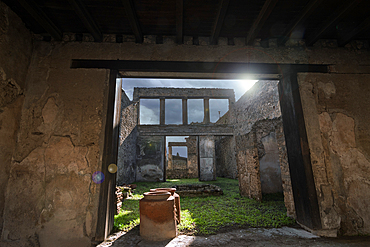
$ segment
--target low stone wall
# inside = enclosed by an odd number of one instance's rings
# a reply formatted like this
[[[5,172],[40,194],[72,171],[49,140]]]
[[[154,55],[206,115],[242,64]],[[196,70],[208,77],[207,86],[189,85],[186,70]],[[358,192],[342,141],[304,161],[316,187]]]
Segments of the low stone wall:
[[[180,195],[181,196],[193,197],[204,196],[218,196],[223,195],[223,192],[221,188],[215,185],[209,184],[188,184],[184,185],[177,185],[173,187],[176,188],[176,193]]]

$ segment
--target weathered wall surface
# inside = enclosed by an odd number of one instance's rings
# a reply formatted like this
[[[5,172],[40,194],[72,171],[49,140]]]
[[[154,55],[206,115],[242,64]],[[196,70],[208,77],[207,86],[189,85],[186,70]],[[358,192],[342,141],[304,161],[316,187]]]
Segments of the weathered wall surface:
[[[27,30],[22,22],[5,4],[0,1],[0,237],[3,229],[3,216],[5,201],[5,197],[10,171],[12,157],[14,153],[16,145],[17,133],[21,116],[21,111],[24,100],[24,92],[26,81],[26,77],[32,54],[32,38],[31,33]]]
[[[124,91],[122,91],[121,114],[120,120],[119,139],[118,156],[117,163],[118,167],[117,176],[117,185],[127,184],[135,182],[137,166],[136,168],[136,153],[137,131],[137,108],[135,104],[131,102]]]
[[[173,167],[170,169],[166,169],[166,177],[170,179],[179,178],[190,178],[189,174],[189,170],[187,166],[188,162],[187,158],[176,155],[174,156],[172,156],[173,163]]]
[[[236,164],[240,187],[240,194],[260,200],[262,197],[262,193],[268,193],[283,192],[288,215],[294,217],[295,215],[294,203],[291,184],[281,117],[278,88],[278,81],[259,81],[234,104],[231,111],[227,112],[217,123],[229,123],[234,124],[234,130],[236,137],[236,146],[233,138],[228,138],[228,142],[223,139],[217,142],[218,157],[217,167],[224,168],[226,173],[234,168]],[[274,147],[270,151],[265,142],[267,137],[274,137],[268,143]]]
[[[35,245],[48,246],[90,246],[90,242],[95,233],[98,201],[98,194],[100,186],[92,182],[91,176],[94,172],[100,170],[103,140],[102,132],[106,112],[105,97],[108,79],[108,74],[106,70],[97,70],[69,69],[71,56],[83,56],[83,51],[64,49],[63,44],[55,45],[38,41],[35,45],[26,85],[24,102],[16,150],[10,170],[10,178],[8,183],[4,216],[4,228],[2,236],[3,241],[15,242],[19,244],[23,242],[30,242]]]
[[[369,96],[370,90],[370,70],[367,74],[353,74],[349,75],[337,74],[326,75],[316,74],[300,74],[299,79],[302,104],[304,113],[312,164],[323,228],[337,230],[343,235],[370,234],[370,215],[368,210],[370,203],[370,149],[370,100]],[[342,69],[355,71],[359,68],[348,66]]]
[[[215,162],[216,164],[215,149],[215,143],[214,136],[199,136],[199,181],[209,181],[216,180],[216,167]]]
[[[198,161],[198,137],[194,136],[190,136],[186,138],[187,146],[187,157],[188,165],[187,163],[188,171],[188,177],[191,178],[198,178],[199,174]]]
[[[260,163],[261,185],[262,193],[276,193],[283,192],[282,186],[281,175],[279,160],[279,152],[276,137],[274,132],[270,132],[267,136],[262,137],[261,140],[264,150],[265,154],[260,158],[259,163]]]
[[[237,177],[237,168],[235,154],[235,138],[233,137],[224,136],[222,137],[216,137],[216,169],[217,177],[224,177],[234,179],[238,178]]]
[[[234,135],[243,135],[249,133],[256,122],[263,119],[273,119],[278,117],[281,115],[277,85],[278,81],[259,81],[236,102],[231,107],[231,111],[229,111],[217,121],[217,124],[230,124],[234,125]],[[228,137],[217,138],[216,148],[218,157],[217,162],[218,174],[224,176],[231,178],[236,178],[237,174],[235,152],[235,139]]]
[[[159,181],[163,181],[164,177],[165,145],[165,140],[164,136],[138,136],[137,141],[137,161],[136,181],[153,181],[151,182]]]

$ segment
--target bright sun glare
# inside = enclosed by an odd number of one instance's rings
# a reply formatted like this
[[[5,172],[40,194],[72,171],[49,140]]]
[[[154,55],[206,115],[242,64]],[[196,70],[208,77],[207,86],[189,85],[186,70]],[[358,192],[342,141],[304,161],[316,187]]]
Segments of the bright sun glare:
[[[247,91],[259,80],[240,80],[239,82],[242,87]]]

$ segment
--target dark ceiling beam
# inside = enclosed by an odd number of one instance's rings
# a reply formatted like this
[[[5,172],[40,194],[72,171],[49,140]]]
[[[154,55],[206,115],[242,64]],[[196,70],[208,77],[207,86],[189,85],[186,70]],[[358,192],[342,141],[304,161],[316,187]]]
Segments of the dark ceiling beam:
[[[151,61],[129,60],[98,60],[76,59],[72,60],[71,68],[92,68],[109,69],[127,71],[150,72],[162,72],[207,73],[239,73],[246,74],[244,73],[259,74],[283,74],[284,71],[307,72],[328,73],[328,65],[297,64],[283,64],[249,63],[225,62],[196,62],[174,61]]]
[[[258,35],[265,22],[272,12],[275,7],[276,3],[277,5],[278,0],[266,0],[257,18],[252,25],[251,29],[250,30],[246,39],[246,45],[252,45],[252,43],[254,40]]]
[[[183,7],[183,0],[176,0],[176,40],[178,44],[183,44]]]
[[[363,0],[351,0],[342,5],[337,9],[334,12],[317,30],[313,35],[312,33],[311,37],[308,37],[306,41],[306,45],[309,46],[313,45],[314,43],[320,39],[320,37],[332,27],[350,10],[360,3]]]
[[[143,36],[138,19],[134,6],[134,4],[132,0],[122,0],[123,4],[125,8],[126,14],[128,18],[133,32],[134,32],[135,38],[136,43],[142,43],[143,41]]]
[[[349,42],[357,35],[363,31],[370,29],[370,17],[368,17],[360,24],[350,32],[343,37],[342,36],[338,42],[339,47],[340,46],[344,46]]]
[[[279,45],[281,45],[285,43],[289,38],[293,31],[309,17],[314,11],[323,1],[324,0],[311,0],[306,6],[296,19],[288,25],[288,27],[284,33],[281,35],[283,36],[279,41]]]
[[[33,0],[17,0],[28,13],[43,27],[45,31],[49,33],[55,40],[62,40],[62,33],[61,31],[50,19],[42,10]]]
[[[218,12],[212,31],[210,39],[210,43],[213,44],[217,44],[218,38],[220,34],[221,29],[223,25],[226,14],[229,4],[230,0],[221,0],[220,6]]]
[[[74,9],[76,13],[81,20],[84,25],[88,30],[94,38],[95,41],[98,42],[104,41],[103,40],[102,34],[98,26],[90,14],[86,7],[82,2],[81,0],[68,0],[70,4]]]

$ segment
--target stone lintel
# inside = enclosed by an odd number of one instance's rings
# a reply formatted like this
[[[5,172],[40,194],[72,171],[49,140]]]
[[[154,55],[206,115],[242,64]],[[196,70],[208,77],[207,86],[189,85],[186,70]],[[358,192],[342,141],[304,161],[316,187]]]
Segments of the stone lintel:
[[[163,125],[165,126],[157,125],[139,125],[138,128],[139,135],[154,136],[160,135],[161,136],[165,135],[170,136],[205,136],[209,135],[226,136],[233,136],[233,127],[230,125]]]
[[[234,89],[205,88],[200,88],[202,89],[194,88],[134,88],[134,92],[133,101],[137,102],[140,98],[143,99],[145,98],[150,99],[157,99],[163,97],[167,99],[200,99],[204,98],[217,99],[230,99],[235,102],[235,98]]]

